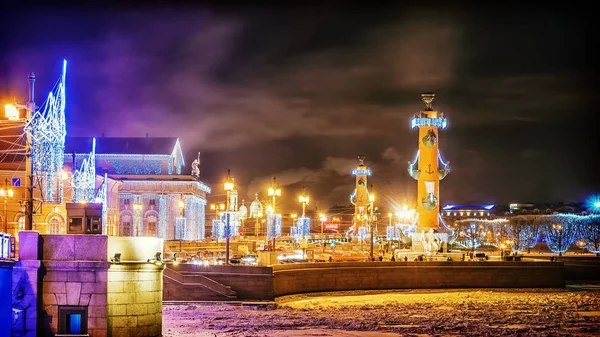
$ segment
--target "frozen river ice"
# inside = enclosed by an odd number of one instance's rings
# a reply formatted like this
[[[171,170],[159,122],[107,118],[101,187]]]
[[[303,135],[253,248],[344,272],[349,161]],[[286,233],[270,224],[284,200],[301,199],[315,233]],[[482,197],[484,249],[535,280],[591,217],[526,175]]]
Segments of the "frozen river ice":
[[[277,298],[278,307],[274,310],[248,310],[239,306],[224,304],[165,304],[163,308],[163,336],[271,336],[275,337],[318,336],[354,337],[427,336],[600,336],[600,292],[593,288],[570,287],[566,289],[481,289],[377,291],[344,292],[296,295]]]

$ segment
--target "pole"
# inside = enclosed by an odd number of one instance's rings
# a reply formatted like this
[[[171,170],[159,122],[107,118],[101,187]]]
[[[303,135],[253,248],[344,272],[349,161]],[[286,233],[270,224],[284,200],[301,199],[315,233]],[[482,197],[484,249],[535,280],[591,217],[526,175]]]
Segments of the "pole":
[[[226,264],[229,264],[229,258],[230,238],[230,191],[227,191],[227,196],[226,209],[227,211],[225,219],[226,221],[225,227],[226,227],[225,231],[226,237]]]
[[[373,222],[373,203],[371,203],[371,209],[369,217],[370,231],[371,232],[370,252],[371,259],[373,262],[374,258],[374,241]]]
[[[32,141],[31,132],[26,132],[26,144],[25,148],[26,158],[26,188],[27,192],[26,213],[25,230],[33,230],[33,207],[34,197],[33,193],[34,185],[34,177],[33,162],[31,158]],[[33,112],[35,111],[34,91],[35,76],[33,72],[29,76],[29,81],[30,85],[29,92],[29,102],[27,103],[26,118],[27,124],[31,121]]]

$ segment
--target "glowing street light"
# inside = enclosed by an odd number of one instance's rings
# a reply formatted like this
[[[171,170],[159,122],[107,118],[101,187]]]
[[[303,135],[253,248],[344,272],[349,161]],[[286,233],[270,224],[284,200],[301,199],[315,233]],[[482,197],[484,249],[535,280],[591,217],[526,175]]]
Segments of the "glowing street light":
[[[324,213],[320,213],[319,216],[319,218],[321,222],[321,232],[323,235],[324,231],[324,223],[327,219],[327,217]]]
[[[300,195],[298,199],[299,201],[302,205],[302,217],[305,217],[305,211],[306,205],[310,204],[309,203],[309,199],[310,199],[308,195],[307,196],[304,190],[302,194],[303,195]]]

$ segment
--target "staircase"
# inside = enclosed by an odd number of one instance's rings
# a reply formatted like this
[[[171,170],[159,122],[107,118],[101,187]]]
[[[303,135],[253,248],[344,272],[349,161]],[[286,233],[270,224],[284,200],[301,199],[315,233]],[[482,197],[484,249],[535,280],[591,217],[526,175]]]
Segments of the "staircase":
[[[187,272],[181,273],[168,267],[164,269],[163,275],[166,281],[171,281],[179,286],[184,292],[187,288],[192,289],[197,289],[199,286],[218,295],[226,297],[228,299],[237,299],[237,293],[229,287],[200,274]],[[193,301],[193,295],[188,298]]]

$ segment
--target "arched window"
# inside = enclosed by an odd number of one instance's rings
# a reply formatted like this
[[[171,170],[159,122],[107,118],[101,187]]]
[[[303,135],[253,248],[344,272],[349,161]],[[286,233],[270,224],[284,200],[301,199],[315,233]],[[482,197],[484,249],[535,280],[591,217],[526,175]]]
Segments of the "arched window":
[[[132,216],[130,215],[122,215],[120,224],[119,233],[120,236],[131,236],[132,234],[132,226],[131,228],[132,220]]]
[[[62,220],[58,217],[52,217],[49,222],[48,225],[49,234],[61,234],[62,232],[63,225],[64,225]]]
[[[157,218],[155,215],[151,215],[147,217],[147,223],[146,227],[145,236],[156,237],[157,235]]]

